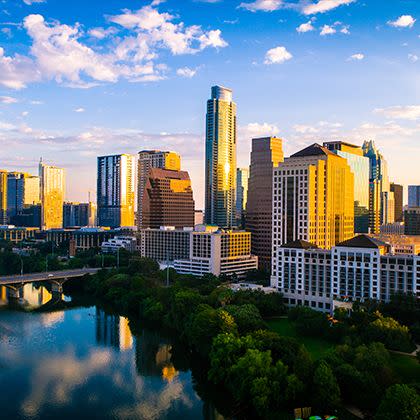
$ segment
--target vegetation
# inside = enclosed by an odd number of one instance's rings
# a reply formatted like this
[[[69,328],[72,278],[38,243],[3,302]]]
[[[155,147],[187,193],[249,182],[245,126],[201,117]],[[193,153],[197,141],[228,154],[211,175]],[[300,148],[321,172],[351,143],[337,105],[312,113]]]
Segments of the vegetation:
[[[273,414],[292,413],[293,408],[312,406],[314,412],[337,415],[344,404],[350,404],[372,414],[377,410],[382,397],[394,385],[409,381],[416,388],[418,362],[414,357],[407,363],[403,356],[388,353],[387,348],[411,347],[412,339],[409,331],[401,322],[381,313],[376,305],[357,307],[352,316],[338,311],[334,320],[324,314],[300,307],[290,310],[288,314],[279,294],[265,294],[259,291],[244,291],[234,292],[222,284],[221,280],[213,276],[197,277],[180,275],[173,271],[169,271],[170,287],[166,286],[166,272],[160,272],[157,264],[149,259],[133,258],[126,267],[104,271],[80,283],[85,291],[115,306],[123,313],[159,323],[176,331],[191,351],[201,360],[200,365],[207,369],[208,384],[229,393],[239,410],[244,410],[255,418],[272,418]],[[407,395],[410,396],[415,388],[408,387]],[[407,364],[402,375],[401,365]],[[412,376],[407,380],[408,370]]]

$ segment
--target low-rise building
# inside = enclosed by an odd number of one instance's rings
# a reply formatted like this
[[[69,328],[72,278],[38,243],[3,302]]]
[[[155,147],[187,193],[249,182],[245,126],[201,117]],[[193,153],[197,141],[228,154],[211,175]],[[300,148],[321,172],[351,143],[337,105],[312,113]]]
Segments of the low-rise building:
[[[0,240],[11,241],[9,242],[18,243],[25,240],[34,238],[37,228],[17,227],[13,225],[2,225],[0,228]]]
[[[397,235],[404,235],[405,231],[405,226],[403,222],[393,222],[395,223],[391,223],[385,224],[380,226],[380,233],[382,234]]]
[[[420,255],[398,255],[392,254],[390,245],[366,235],[360,235],[341,243],[329,250],[323,250],[312,244],[301,240],[295,241],[280,247],[277,259],[275,263],[277,267],[276,274],[271,279],[271,285],[284,295],[286,302],[291,305],[305,305],[317,310],[330,312],[342,301],[349,303],[369,299],[388,301],[393,293],[401,292],[414,294],[420,298]]]
[[[228,231],[220,230],[216,227],[203,227],[191,232],[190,240],[189,255],[187,259],[179,259],[174,261],[174,267],[176,271],[182,274],[190,274],[198,276],[202,276],[206,274],[233,276],[242,277],[248,272],[258,268],[258,257],[251,255],[251,233],[242,231]]]
[[[124,249],[129,252],[135,252],[137,245],[137,241],[135,237],[131,236],[117,236],[102,243],[101,248],[103,253],[117,253],[120,249]]]

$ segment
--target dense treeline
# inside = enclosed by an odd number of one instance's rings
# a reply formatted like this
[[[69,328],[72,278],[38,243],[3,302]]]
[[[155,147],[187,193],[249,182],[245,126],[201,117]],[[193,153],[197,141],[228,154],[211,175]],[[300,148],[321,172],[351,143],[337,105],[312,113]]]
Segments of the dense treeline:
[[[202,360],[201,364],[208,370],[207,380],[230,395],[242,412],[253,418],[289,418],[293,408],[311,406],[315,412],[332,414],[345,404],[357,406],[368,413],[377,412],[375,419],[396,418],[407,420],[420,417],[420,405],[418,388],[401,384],[390,363],[389,353],[385,346],[392,348],[400,346],[411,348],[412,340],[408,330],[397,321],[381,314],[377,308],[358,307],[351,317],[339,312],[334,322],[325,315],[306,308],[297,308],[289,311],[289,319],[303,335],[322,336],[338,344],[324,357],[315,361],[303,345],[294,338],[284,337],[267,329],[264,319],[283,315],[287,312],[280,295],[251,291],[233,292],[222,285],[221,280],[211,275],[200,278],[179,275],[170,270],[170,287],[167,287],[167,272],[160,271],[156,263],[147,259],[134,259],[127,267],[116,270],[103,271],[81,283],[87,292],[113,305],[125,314],[160,323],[174,330]]]

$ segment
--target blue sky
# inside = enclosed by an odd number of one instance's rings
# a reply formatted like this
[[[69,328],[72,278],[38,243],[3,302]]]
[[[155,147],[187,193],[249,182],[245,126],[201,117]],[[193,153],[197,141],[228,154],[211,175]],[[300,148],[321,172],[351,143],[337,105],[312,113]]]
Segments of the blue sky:
[[[391,180],[405,184],[420,183],[420,21],[420,2],[416,0],[243,0],[169,0],[165,1],[111,0],[71,0],[0,0],[0,168],[35,172],[39,156],[67,169],[67,199],[85,200],[89,190],[95,192],[96,174],[96,156],[114,153],[133,153],[146,147],[177,150],[183,157],[183,168],[189,170],[193,183],[197,207],[202,207],[203,195],[205,105],[213,83],[232,87],[238,107],[238,163],[242,166],[248,165],[251,137],[274,134],[283,138],[286,155],[314,142],[339,139],[361,144],[366,139],[374,139],[389,162]]]

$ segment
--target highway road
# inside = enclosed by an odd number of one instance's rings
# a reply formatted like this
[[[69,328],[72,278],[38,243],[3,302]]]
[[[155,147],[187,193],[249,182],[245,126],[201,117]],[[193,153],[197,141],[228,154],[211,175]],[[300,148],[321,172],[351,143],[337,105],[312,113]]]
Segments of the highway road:
[[[53,280],[68,279],[72,278],[81,277],[87,274],[92,275],[97,273],[101,268],[86,268],[84,269],[80,269],[70,270],[45,272],[39,273],[35,273],[20,275],[4,276],[0,276],[0,285],[8,285],[15,284],[30,283]]]

